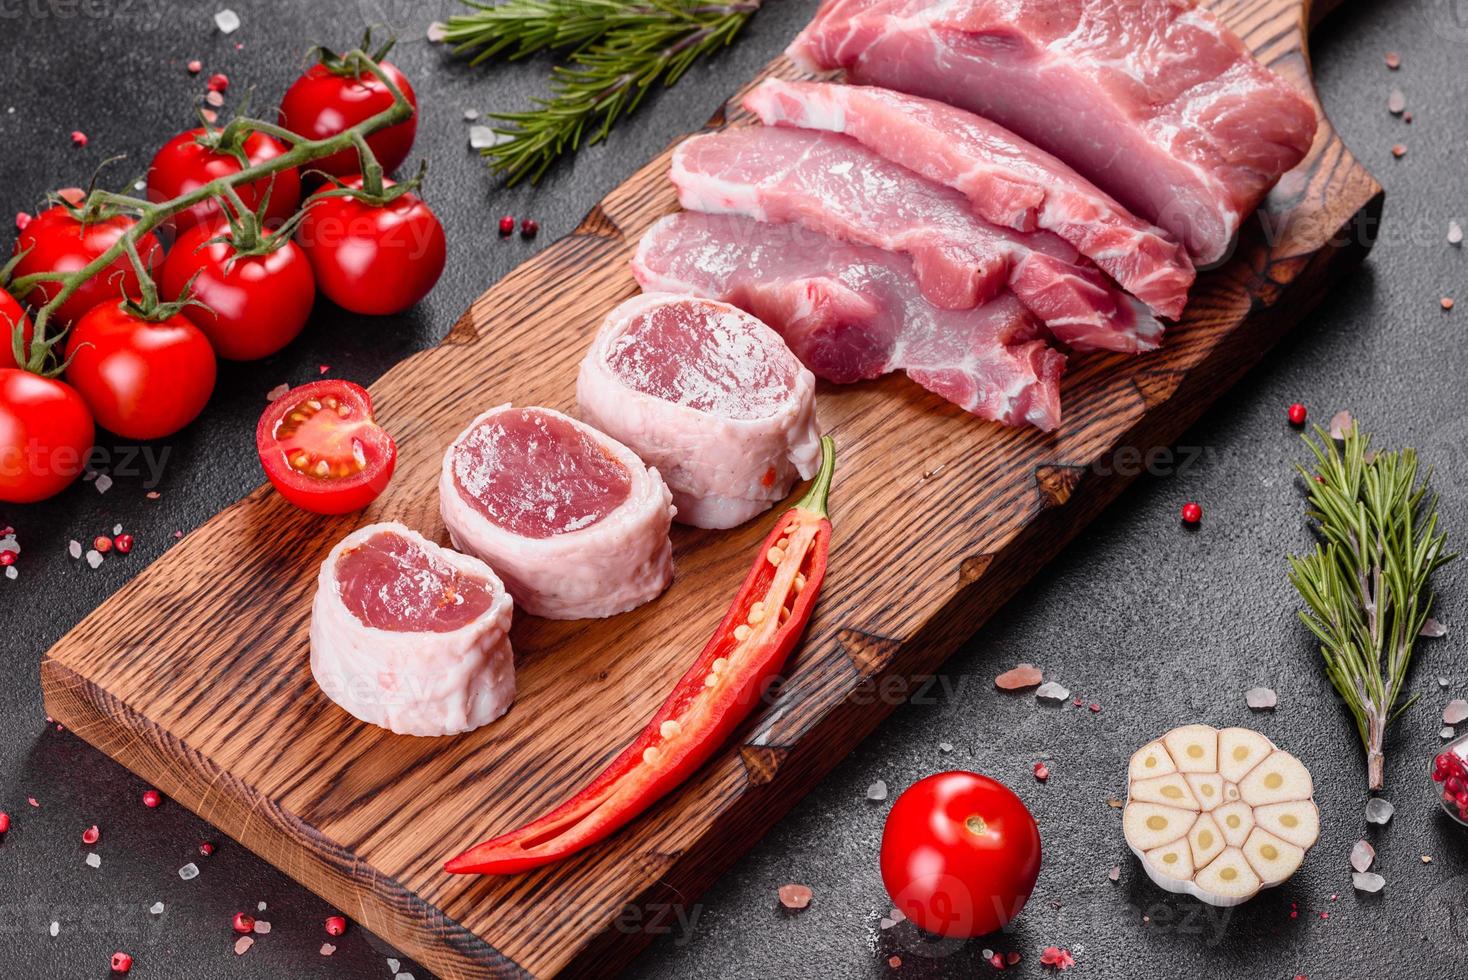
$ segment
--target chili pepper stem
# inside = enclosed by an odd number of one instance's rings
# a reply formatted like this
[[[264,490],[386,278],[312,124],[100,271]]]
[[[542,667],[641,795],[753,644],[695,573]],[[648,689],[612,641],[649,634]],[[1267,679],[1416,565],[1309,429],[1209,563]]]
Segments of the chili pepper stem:
[[[796,509],[804,510],[825,518],[829,517],[827,506],[834,473],[835,459],[834,440],[828,435],[823,435],[821,439],[822,461],[821,468],[807,493],[796,505]]]

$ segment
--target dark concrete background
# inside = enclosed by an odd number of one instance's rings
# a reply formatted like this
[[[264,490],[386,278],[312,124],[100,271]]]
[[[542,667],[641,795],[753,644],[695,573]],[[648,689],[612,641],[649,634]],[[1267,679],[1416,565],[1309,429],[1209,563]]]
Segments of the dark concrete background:
[[[1388,190],[1385,225],[1374,253],[1289,340],[1181,441],[1175,460],[1142,479],[945,667],[942,677],[891,718],[708,894],[686,906],[632,970],[636,976],[968,976],[985,973],[984,947],[1023,954],[1017,973],[1036,975],[1043,946],[1069,946],[1084,976],[1468,977],[1468,838],[1436,810],[1425,767],[1438,746],[1439,710],[1468,686],[1461,632],[1424,645],[1409,689],[1420,696],[1390,738],[1387,794],[1399,807],[1391,825],[1365,832],[1363,763],[1347,715],[1325,683],[1284,576],[1284,552],[1307,544],[1290,467],[1303,451],[1283,417],[1288,402],[1303,400],[1318,420],[1346,407],[1389,444],[1416,444],[1437,467],[1446,527],[1467,534],[1464,308],[1444,314],[1438,298],[1464,290],[1463,255],[1444,241],[1450,218],[1468,223],[1465,167],[1468,23],[1446,0],[1350,3],[1315,38],[1318,83],[1331,118]],[[227,39],[212,28],[217,4],[129,0],[0,0],[0,244],[8,249],[10,213],[33,209],[48,188],[82,183],[104,157],[127,153],[114,178],[140,172],[156,146],[191,122],[204,83],[182,67],[193,57],[232,77],[231,105],[251,86],[259,106],[275,104],[313,40],[346,46],[369,20],[398,24],[403,40],[395,56],[424,103],[416,154],[432,161],[426,196],[449,230],[450,265],[433,295],[409,316],[362,323],[322,304],[305,336],[276,359],[226,369],[204,418],[166,446],[157,502],[145,499],[147,473],[117,473],[109,494],[81,484],[42,507],[0,507],[21,538],[20,580],[1,581],[0,802],[14,826],[0,845],[0,969],[6,976],[103,977],[112,950],[130,950],[142,977],[389,977],[390,948],[355,927],[329,960],[318,954],[327,906],[175,804],[142,808],[142,783],[73,736],[45,725],[36,672],[41,653],[77,620],[186,532],[260,482],[251,435],[269,387],[330,374],[367,383],[407,353],[435,342],[475,296],[544,243],[570,231],[592,203],[676,135],[696,128],[728,93],[782,47],[815,7],[813,0],[771,2],[737,43],[537,189],[503,190],[469,150],[463,110],[520,107],[545,84],[546,61],[473,70],[423,41],[425,25],[455,9],[450,0],[283,3],[230,0],[245,26]],[[1193,721],[1256,726],[1313,767],[1324,824],[1321,842],[1292,882],[1228,913],[1160,893],[1126,850],[1109,797],[1122,793],[1127,754],[1168,727]],[[877,922],[888,910],[875,859],[887,803],[867,802],[866,786],[881,778],[895,794],[923,774],[970,767],[1013,785],[1040,821],[1047,857],[1036,895],[1010,935],[945,945]],[[1103,711],[1048,709],[992,690],[992,676],[1020,661],[1031,661]],[[134,553],[93,571],[64,552],[119,522],[138,540]],[[1363,833],[1377,844],[1386,892],[1370,898],[1353,893],[1346,855]],[[231,914],[265,900],[274,929],[240,959],[232,954]],[[502,213],[536,217],[543,229],[538,242],[500,241],[493,224]],[[1464,615],[1461,566],[1440,575],[1441,618],[1453,625]],[[811,885],[815,901],[799,915],[779,909],[775,890],[788,881]],[[100,869],[86,867],[80,832],[94,821],[103,828]],[[1274,713],[1251,714],[1242,694],[1257,684],[1280,692]],[[1177,507],[1192,498],[1206,507],[1205,526],[1193,535],[1178,528]],[[1385,109],[1393,86],[1407,93],[1410,126]],[[1045,757],[1054,775],[1039,786],[1029,769]],[[175,869],[192,860],[203,875],[182,883]],[[1402,52],[1399,72],[1383,66],[1387,50]],[[70,145],[73,128],[90,135],[85,150]],[[213,858],[196,854],[201,840],[216,842]]]

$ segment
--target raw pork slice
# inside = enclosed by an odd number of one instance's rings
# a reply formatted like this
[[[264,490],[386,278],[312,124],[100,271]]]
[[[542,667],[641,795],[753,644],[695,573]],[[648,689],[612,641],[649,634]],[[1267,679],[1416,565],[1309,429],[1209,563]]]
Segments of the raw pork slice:
[[[1238,227],[1280,177],[1304,159],[1318,125],[1314,109],[1290,84],[1261,65],[1214,15],[1187,0],[829,0],[786,52],[800,65],[813,70],[844,68],[850,79],[946,101],[990,118],[1062,159],[1136,213],[1172,232],[1200,264],[1211,264],[1226,256]]]
[[[797,356],[818,376],[837,383],[852,383],[902,369],[916,382],[977,416],[1013,425],[1028,423],[1048,431],[1060,423],[1058,382],[1065,358],[1040,340],[1041,328],[1007,292],[978,308],[944,311],[921,297],[907,257],[867,246],[847,245],[789,226],[770,225],[744,218],[685,212],[661,218],[645,235],[633,260],[633,270],[644,289],[700,295],[734,304],[778,330]]]
[[[975,213],[986,221],[1021,232],[1043,229],[1061,237],[1160,315],[1176,318],[1184,307],[1195,273],[1186,251],[1159,228],[1144,222],[1063,162],[993,122],[948,104],[876,87],[815,82],[791,82],[771,78],[747,94],[743,104],[768,124],[844,133],[885,158],[966,195]]]
[[[491,722],[507,711],[516,693],[512,648],[508,637],[514,604],[493,570],[479,560],[442,548],[399,523],[380,523],[361,528],[336,544],[321,567],[310,627],[310,665],[315,680],[327,696],[356,718],[403,735],[434,736],[462,733]]]
[[[775,331],[748,314],[723,302],[654,292],[624,301],[607,316],[580,368],[576,395],[584,419],[629,447],[663,476],[672,492],[678,522],[706,528],[729,528],[745,522],[785,497],[798,479],[810,479],[820,467],[821,451],[815,412],[815,381]]]
[[[440,483],[440,509],[455,547],[482,558],[497,570],[520,610],[551,619],[598,618],[626,611],[655,598],[671,582],[671,494],[657,470],[646,467],[631,450],[588,425],[548,408],[500,406],[477,417],[445,452]]]
[[[1006,286],[1061,339],[1075,348],[1137,352],[1157,347],[1162,325],[1140,304],[1111,287],[1095,269],[1078,266],[1076,249],[1049,232],[1018,233],[998,228],[975,216],[966,198],[876,154],[845,135],[763,127],[743,127],[694,137],[679,145],[673,156],[671,175],[685,209],[718,214],[735,214],[775,223],[793,222],[834,238],[908,254],[924,295],[938,307],[968,309],[995,296]]]

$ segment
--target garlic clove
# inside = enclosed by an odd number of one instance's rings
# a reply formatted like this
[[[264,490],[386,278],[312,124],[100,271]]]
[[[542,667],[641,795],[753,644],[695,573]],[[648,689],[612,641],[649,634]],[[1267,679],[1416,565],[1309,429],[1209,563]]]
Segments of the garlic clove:
[[[1127,805],[1123,817],[1123,829],[1125,838],[1135,851],[1144,852],[1169,844],[1184,837],[1198,816],[1196,812],[1153,803],[1137,802]]]
[[[1276,751],[1261,762],[1240,781],[1239,787],[1242,800],[1255,807],[1276,803],[1309,799],[1313,794],[1313,780],[1301,762],[1288,752]]]
[[[1208,726],[1199,724],[1176,728],[1163,736],[1163,741],[1178,770],[1182,772],[1218,772],[1218,731]]]
[[[1132,755],[1129,767],[1129,779],[1133,781],[1172,773],[1178,770],[1160,739],[1144,746]]]
[[[1201,809],[1199,802],[1182,774],[1173,773],[1168,775],[1141,780],[1133,783],[1130,789],[1131,798],[1141,802],[1149,802],[1193,810]]]
[[[1190,847],[1186,840],[1181,840],[1146,852],[1144,859],[1152,870],[1168,878],[1186,881],[1193,877],[1194,869]]]
[[[1219,734],[1218,771],[1227,782],[1239,783],[1251,769],[1274,751],[1274,746],[1266,737],[1252,730],[1234,727],[1222,730]]]
[[[1185,778],[1203,812],[1212,811],[1222,803],[1224,798],[1224,779],[1216,773],[1187,773]]]
[[[1257,893],[1262,883],[1239,848],[1227,848],[1213,861],[1196,874],[1194,879],[1196,886],[1204,893],[1199,896],[1211,904],[1222,906],[1235,905],[1247,900]]]
[[[1212,814],[1220,829],[1228,846],[1240,848],[1255,825],[1255,811],[1247,804],[1240,800],[1236,800],[1220,807]]]
[[[1256,826],[1241,849],[1249,863],[1259,876],[1263,888],[1279,884],[1286,880],[1298,869],[1304,858],[1304,849],[1275,836]]]
[[[1208,814],[1202,814],[1187,833],[1195,867],[1201,868],[1205,867],[1224,850],[1227,845],[1220,829],[1212,816]]]
[[[1252,812],[1257,825],[1272,834],[1302,848],[1309,848],[1315,844],[1319,835],[1319,814],[1316,806],[1310,799],[1273,804],[1259,807]]]

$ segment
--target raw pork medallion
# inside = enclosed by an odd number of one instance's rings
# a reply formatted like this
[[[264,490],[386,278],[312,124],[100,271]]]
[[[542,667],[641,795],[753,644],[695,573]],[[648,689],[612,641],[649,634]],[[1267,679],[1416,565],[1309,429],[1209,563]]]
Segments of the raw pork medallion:
[[[1319,836],[1319,813],[1313,801],[1313,781],[1302,763],[1259,733],[1243,728],[1215,729],[1206,725],[1189,725],[1174,729],[1136,752],[1129,763],[1128,799],[1123,812],[1124,837],[1153,881],[1169,892],[1189,894],[1213,906],[1235,906],[1253,897],[1260,889],[1279,885],[1293,875]]]
[[[844,135],[767,127],[743,127],[692,137],[674,151],[670,174],[685,209],[716,214],[733,214],[775,223],[792,222],[835,239],[907,254],[925,297],[937,307],[965,310],[991,299],[1006,287],[1062,341],[1080,350],[1146,351],[1158,347],[1163,327],[1142,304],[1118,291],[1066,241],[1046,231],[1020,233],[993,226],[975,215],[966,197],[889,161]]]
[[[482,558],[497,570],[521,611],[553,619],[597,618],[624,612],[657,597],[671,581],[671,494],[657,470],[648,468],[630,449],[580,421],[546,408],[501,406],[482,414],[463,431],[444,455],[440,484],[440,510],[456,547]]]
[[[1030,424],[1047,431],[1060,423],[1059,382],[1065,358],[1044,343],[1040,326],[1008,293],[972,310],[944,310],[921,297],[907,257],[867,246],[845,245],[793,226],[775,226],[743,218],[685,212],[664,217],[644,235],[632,263],[634,274],[645,290],[683,293],[721,300],[746,310],[780,332],[793,352],[819,377],[843,385],[901,370],[922,386],[978,416],[1011,425]]]
[[[462,733],[491,722],[507,711],[516,693],[513,657],[509,637],[513,603],[494,571],[479,560],[444,549],[399,523],[367,525],[342,540],[329,554],[320,571],[310,630],[310,666],[317,684],[336,703],[358,719],[404,735],[433,736]]]
[[[944,103],[877,87],[816,82],[792,82],[771,78],[746,95],[743,104],[766,124],[843,133],[889,160],[965,195],[975,213],[990,223],[1024,233],[1042,229],[1060,236],[1161,316],[1179,317],[1196,274],[1185,250],[1160,229],[1140,219],[1063,162],[994,122]]]
[[[1224,258],[1240,225],[1284,173],[1296,166],[1310,149],[1318,122],[1313,107],[1287,82],[1256,61],[1238,38],[1211,13],[1186,0],[828,0],[786,53],[807,70],[845,69],[849,79],[949,102],[993,120],[1060,158],[1136,213],[1173,233],[1201,265]]]
[[[579,370],[577,397],[583,419],[627,445],[663,476],[672,492],[677,521],[705,528],[728,528],[743,523],[785,497],[797,480],[811,478],[820,467],[821,453],[814,398],[815,380],[773,330],[747,313],[722,302],[653,292],[627,300],[607,316]]]

